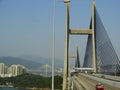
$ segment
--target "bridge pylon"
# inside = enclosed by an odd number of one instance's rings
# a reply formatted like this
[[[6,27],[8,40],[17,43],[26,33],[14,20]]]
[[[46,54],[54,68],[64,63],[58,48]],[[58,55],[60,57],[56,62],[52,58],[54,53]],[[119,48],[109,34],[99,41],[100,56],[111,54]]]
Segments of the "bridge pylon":
[[[95,2],[93,2],[92,7],[92,29],[91,27],[92,33],[92,53],[93,67],[94,73],[97,73],[97,64],[96,51],[96,44],[95,31],[96,27],[95,24],[96,26],[95,22],[96,24],[95,20],[95,16],[96,18],[95,13],[96,6]]]
[[[75,68],[80,68],[80,63],[79,56],[78,45],[76,47],[76,57],[75,64]]]
[[[96,48],[95,39],[96,41],[95,34],[95,24],[96,26],[95,22],[96,24],[95,19],[95,9],[96,7],[95,2],[93,2],[92,7],[92,17],[90,25],[90,28],[88,29],[79,29],[81,30],[75,29],[70,29],[69,20],[69,12],[70,4],[70,0],[64,0],[66,5],[66,31],[65,40],[65,44],[64,59],[64,65],[63,80],[63,90],[67,90],[67,85],[68,79],[67,81],[68,76],[68,72],[69,66],[68,68],[69,64],[69,35],[92,35],[92,58],[93,62],[92,60],[93,64],[93,69],[94,73],[97,73],[97,68],[96,53]]]
[[[75,55],[71,54],[70,53],[69,58],[74,58],[75,60],[75,68],[80,68],[80,63],[79,58],[78,45],[76,47],[76,54]]]
[[[68,55],[69,51],[69,11],[70,1],[69,0],[65,0],[66,6],[66,30],[65,41],[65,45],[64,58],[64,65],[63,78],[63,89],[61,90],[67,90],[67,85],[68,79],[67,81],[68,75],[68,70],[69,66],[68,68],[69,64],[68,66],[69,61],[68,63],[69,53]]]

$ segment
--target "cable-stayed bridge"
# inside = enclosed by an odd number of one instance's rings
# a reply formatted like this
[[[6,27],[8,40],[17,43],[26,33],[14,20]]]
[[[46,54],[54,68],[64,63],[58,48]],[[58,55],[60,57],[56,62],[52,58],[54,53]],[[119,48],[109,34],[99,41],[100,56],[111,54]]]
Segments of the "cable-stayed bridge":
[[[51,77],[52,75],[51,76],[52,66],[48,64],[44,64],[44,65],[39,66],[41,67],[34,68],[28,71],[31,73],[32,71],[32,73],[42,75],[40,76]],[[54,71],[55,75],[60,75],[60,77],[63,73],[63,69],[61,68],[60,68],[55,67]]]
[[[44,65],[43,65],[37,70],[39,70],[41,75],[43,76],[47,76],[45,77],[53,76],[51,75],[52,67],[53,66],[46,64]],[[55,67],[54,71],[55,75],[62,75],[63,71],[63,69],[61,68],[57,68]]]
[[[92,7],[92,13],[90,23],[90,27],[87,29],[72,29],[70,28],[69,15],[70,0],[64,0],[66,5],[66,24],[65,49],[64,65],[63,82],[63,90],[96,90],[95,85],[99,82],[103,83],[105,87],[105,90],[120,90],[120,77],[117,77],[118,74],[120,74],[120,61],[111,42],[103,24],[96,8],[96,6],[95,2],[93,2]],[[78,51],[78,46],[77,48],[77,52],[75,56],[70,56],[69,53],[69,36],[72,35],[88,35],[88,37],[86,49],[84,60],[84,63],[82,67],[80,67],[80,63]],[[75,71],[73,75],[70,75],[69,70],[69,58],[75,58],[75,67],[74,69]],[[87,73],[94,73],[92,74],[85,74]],[[114,75],[115,76],[110,76],[110,75]],[[109,81],[106,81],[107,80]]]

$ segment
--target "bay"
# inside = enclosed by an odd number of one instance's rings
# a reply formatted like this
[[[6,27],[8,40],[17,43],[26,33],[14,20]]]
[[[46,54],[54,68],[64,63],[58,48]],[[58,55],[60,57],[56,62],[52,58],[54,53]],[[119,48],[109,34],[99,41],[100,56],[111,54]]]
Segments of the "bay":
[[[27,90],[29,89],[19,88],[7,87],[0,87],[0,90]]]

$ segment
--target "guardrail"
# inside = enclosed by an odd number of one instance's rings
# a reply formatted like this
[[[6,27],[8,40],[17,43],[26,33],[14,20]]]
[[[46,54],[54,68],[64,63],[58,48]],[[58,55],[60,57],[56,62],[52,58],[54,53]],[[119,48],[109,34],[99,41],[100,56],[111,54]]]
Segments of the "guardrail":
[[[103,74],[90,74],[93,76],[106,79],[114,81],[120,82],[120,77],[116,76],[107,75]]]

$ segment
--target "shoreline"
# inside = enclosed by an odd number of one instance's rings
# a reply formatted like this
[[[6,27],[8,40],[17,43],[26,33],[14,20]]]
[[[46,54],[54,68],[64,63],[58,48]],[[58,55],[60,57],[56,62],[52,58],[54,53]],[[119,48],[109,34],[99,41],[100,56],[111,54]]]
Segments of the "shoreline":
[[[30,90],[52,90],[49,88],[37,88],[33,87],[35,88],[25,88],[23,89]],[[4,85],[0,85],[0,87],[4,87],[5,89],[5,87],[12,88],[17,88],[19,87],[15,87],[8,85],[10,86]],[[59,89],[54,89],[57,90],[61,90]],[[22,88],[22,87],[21,86],[21,88]]]
[[[0,87],[14,87],[11,85],[0,85]]]
[[[27,88],[25,89],[34,90],[52,90],[49,88]]]

